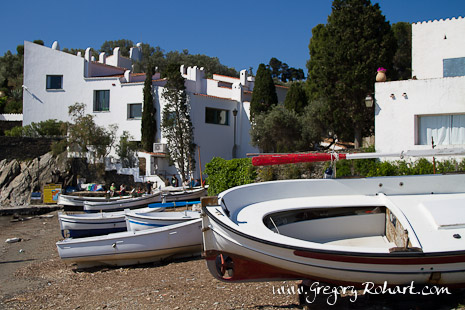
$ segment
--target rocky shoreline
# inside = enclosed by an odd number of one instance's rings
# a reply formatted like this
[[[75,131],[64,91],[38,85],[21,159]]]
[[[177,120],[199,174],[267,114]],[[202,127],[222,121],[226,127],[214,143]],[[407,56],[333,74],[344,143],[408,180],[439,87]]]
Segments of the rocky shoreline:
[[[24,207],[28,208],[31,203],[31,193],[34,191],[40,191],[44,184],[49,183],[54,183],[60,181],[64,186],[68,185],[72,181],[67,164],[67,159],[65,153],[55,158],[50,152],[40,157],[27,161],[9,160],[5,159],[0,161],[0,206],[4,209],[19,207]]]
[[[21,215],[40,215],[63,209],[63,207],[59,205],[27,205],[25,206],[14,206],[0,207],[0,216]]]

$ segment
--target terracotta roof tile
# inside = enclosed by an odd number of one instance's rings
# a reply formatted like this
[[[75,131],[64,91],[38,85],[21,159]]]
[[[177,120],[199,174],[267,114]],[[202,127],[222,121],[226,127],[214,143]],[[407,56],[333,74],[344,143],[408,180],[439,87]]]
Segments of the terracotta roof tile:
[[[98,62],[99,61],[93,61],[92,64],[94,64],[107,67],[110,68],[111,68],[124,71],[128,70],[129,69],[118,67],[112,66]]]
[[[194,95],[207,97],[212,98],[227,100],[232,100],[234,99],[228,98],[215,96],[203,94],[198,93],[194,93]]]

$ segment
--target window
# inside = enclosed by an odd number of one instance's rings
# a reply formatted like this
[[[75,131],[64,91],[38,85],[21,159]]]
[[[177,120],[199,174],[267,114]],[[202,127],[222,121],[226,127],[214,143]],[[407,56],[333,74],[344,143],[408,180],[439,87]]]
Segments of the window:
[[[94,93],[94,112],[101,111],[109,111],[109,95],[110,91],[108,90],[95,90]]]
[[[216,109],[207,107],[206,109],[205,120],[206,118],[206,123],[224,125],[229,125],[229,114],[227,110]]]
[[[455,114],[453,115],[444,115],[422,116],[418,116],[418,144],[423,145],[431,145],[432,141],[437,145],[465,144],[465,114]]]
[[[443,59],[443,77],[450,77],[465,76],[465,58],[463,57],[461,58],[457,58]]]
[[[127,115],[128,119],[140,119],[142,116],[142,104],[138,103],[140,104],[128,104],[128,113]]]
[[[224,82],[219,81],[218,83],[218,87],[220,87],[232,89],[232,83]]]
[[[46,89],[49,90],[58,90],[63,89],[63,76],[61,75],[47,75],[46,78]]]

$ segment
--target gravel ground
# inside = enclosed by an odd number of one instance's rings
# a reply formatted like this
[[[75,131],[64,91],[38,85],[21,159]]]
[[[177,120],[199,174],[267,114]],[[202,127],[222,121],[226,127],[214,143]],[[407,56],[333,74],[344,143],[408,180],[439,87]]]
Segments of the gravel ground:
[[[108,268],[104,267],[78,271],[75,266],[63,263],[58,256],[55,242],[61,239],[56,212],[52,212],[53,218],[35,217],[24,221],[10,222],[10,217],[0,217],[0,239],[1,243],[0,262],[0,309],[302,309],[298,304],[297,295],[290,292],[282,293],[282,289],[291,290],[297,282],[270,282],[233,284],[220,282],[212,277],[200,257],[163,263],[121,268]],[[355,302],[350,301],[354,296],[339,297],[334,307],[327,304],[326,296],[317,296],[316,302],[311,305],[311,309],[465,309],[461,304],[465,302],[465,294],[461,291],[448,296],[442,295],[438,298],[412,298],[404,296],[359,296]],[[6,238],[20,237],[22,242],[12,243],[5,243]]]

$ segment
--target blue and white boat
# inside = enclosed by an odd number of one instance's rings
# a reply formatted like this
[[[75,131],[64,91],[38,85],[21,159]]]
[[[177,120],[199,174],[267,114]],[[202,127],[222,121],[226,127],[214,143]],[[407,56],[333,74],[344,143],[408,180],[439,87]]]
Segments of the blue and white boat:
[[[170,225],[176,224],[200,218],[200,211],[187,211],[175,212],[152,212],[148,213],[133,211],[126,211],[126,226],[128,231],[136,231],[143,230]]]
[[[66,262],[73,262],[77,264],[78,268],[84,268],[102,265],[122,266],[154,262],[174,258],[187,257],[200,254],[202,237],[201,232],[201,219],[197,219],[178,224],[138,231],[129,231],[99,236],[83,238],[69,238],[56,243],[59,256]]]
[[[125,211],[118,211],[116,212],[86,213],[82,214],[68,214],[58,213],[58,217],[60,225],[61,233],[64,238],[74,238],[94,236],[103,235],[111,233],[126,231]],[[160,212],[166,208],[162,205],[148,207],[139,209],[141,213]]]
[[[103,197],[81,196],[76,196],[70,195],[60,194],[58,198],[57,204],[62,205],[66,207],[83,207],[85,201],[92,202],[100,203],[105,202],[114,202],[119,200],[131,198],[132,197],[128,195],[126,196],[119,196],[107,198],[108,197]]]

